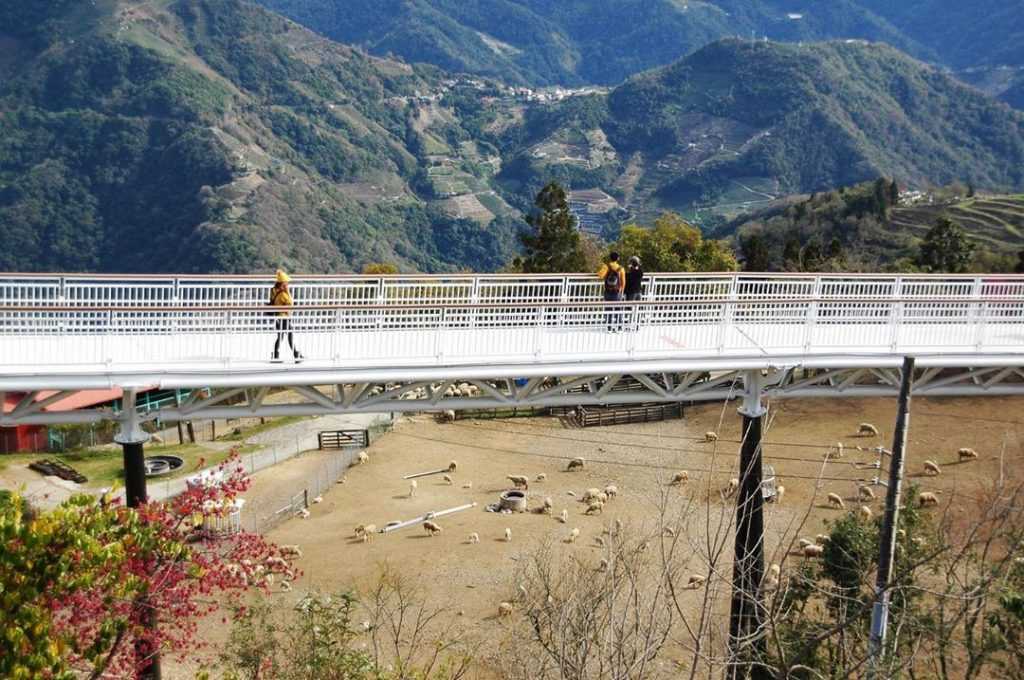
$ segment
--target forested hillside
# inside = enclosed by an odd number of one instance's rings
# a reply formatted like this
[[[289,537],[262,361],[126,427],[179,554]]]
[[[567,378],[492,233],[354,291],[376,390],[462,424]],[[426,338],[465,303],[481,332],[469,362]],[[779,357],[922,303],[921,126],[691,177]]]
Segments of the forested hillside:
[[[512,186],[535,186],[546,176],[557,176],[576,185],[597,185],[638,212],[744,200],[743,195],[764,200],[791,193],[821,191],[886,175],[912,186],[926,186],[960,180],[989,189],[1018,189],[1024,186],[1024,117],[943,73],[884,45],[841,42],[805,45],[720,41],[673,65],[634,77],[604,97],[581,98],[525,117],[520,128],[506,136],[519,144],[519,154],[506,164],[502,177]]]
[[[356,268],[368,261],[387,260],[409,269],[494,268],[507,261],[513,237],[508,223],[496,219],[488,229],[423,202],[408,186],[423,172],[420,135],[410,128],[410,105],[417,93],[436,87],[436,76],[320,39],[282,18],[241,0],[177,0],[173,2],[23,3],[5,5],[0,23],[0,110],[0,234],[6,247],[0,253],[0,270],[238,271],[281,266],[324,272]]]
[[[616,84],[645,69],[667,64],[723,37],[755,35],[795,41],[842,37],[882,40],[925,58],[935,55],[854,0],[832,0],[809,7],[786,0],[574,0],[261,0],[264,4],[335,40],[359,44],[379,55],[394,53],[411,62],[428,62],[451,71],[463,71],[532,85]]]

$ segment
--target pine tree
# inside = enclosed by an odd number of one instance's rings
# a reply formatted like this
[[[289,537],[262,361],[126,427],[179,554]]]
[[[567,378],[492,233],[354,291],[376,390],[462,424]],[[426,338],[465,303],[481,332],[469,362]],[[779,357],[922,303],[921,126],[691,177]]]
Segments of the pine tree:
[[[754,233],[741,241],[741,250],[744,261],[743,270],[749,272],[765,272],[770,270],[770,257],[767,245],[763,236],[759,233]]]
[[[963,273],[968,270],[976,245],[969,240],[966,232],[963,228],[946,217],[940,217],[924,237],[917,260],[917,265],[931,272]]]
[[[586,262],[574,216],[569,209],[565,190],[556,182],[551,182],[540,191],[535,200],[536,212],[526,217],[526,221],[533,228],[519,234],[525,250],[521,263],[524,273],[555,273],[584,271]]]

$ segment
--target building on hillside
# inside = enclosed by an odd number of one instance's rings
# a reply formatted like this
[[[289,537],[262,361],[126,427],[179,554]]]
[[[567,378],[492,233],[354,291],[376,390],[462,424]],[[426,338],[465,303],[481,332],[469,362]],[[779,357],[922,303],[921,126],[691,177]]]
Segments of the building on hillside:
[[[570,209],[577,221],[577,228],[584,232],[595,234],[600,234],[608,223],[612,212],[621,207],[618,201],[600,189],[595,188],[591,189],[570,191],[568,200]]]

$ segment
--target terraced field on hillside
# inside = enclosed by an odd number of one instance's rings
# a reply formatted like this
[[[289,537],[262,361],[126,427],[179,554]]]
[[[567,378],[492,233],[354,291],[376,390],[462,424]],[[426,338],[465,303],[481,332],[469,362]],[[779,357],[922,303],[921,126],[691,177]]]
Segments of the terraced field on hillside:
[[[1024,194],[998,196],[976,196],[957,203],[899,208],[894,211],[891,224],[893,229],[910,233],[922,237],[939,217],[945,215],[965,228],[973,238],[989,247],[999,251],[1016,252],[1024,248]]]

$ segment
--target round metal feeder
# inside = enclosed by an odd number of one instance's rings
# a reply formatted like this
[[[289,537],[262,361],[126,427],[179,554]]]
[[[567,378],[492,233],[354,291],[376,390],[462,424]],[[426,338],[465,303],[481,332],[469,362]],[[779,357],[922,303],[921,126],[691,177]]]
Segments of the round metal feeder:
[[[163,475],[178,470],[184,466],[184,460],[178,456],[170,455],[157,455],[146,457],[144,462],[147,477],[151,477]]]
[[[525,492],[515,490],[507,490],[500,495],[500,508],[503,510],[509,510],[513,512],[525,512],[527,508],[527,501]]]

